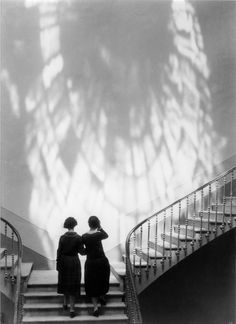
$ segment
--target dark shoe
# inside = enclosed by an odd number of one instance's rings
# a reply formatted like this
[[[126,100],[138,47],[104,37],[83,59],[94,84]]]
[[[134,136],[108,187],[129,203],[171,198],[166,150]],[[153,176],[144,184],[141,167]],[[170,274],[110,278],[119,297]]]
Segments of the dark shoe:
[[[94,311],[92,315],[96,317],[100,316],[99,315],[99,313],[98,309]]]
[[[105,297],[101,296],[103,297],[100,297],[99,302],[100,300],[101,305],[106,305],[106,301]]]
[[[64,311],[68,310],[68,306],[67,305],[63,305],[63,309]]]
[[[70,311],[70,318],[74,318],[77,314],[76,315],[75,311]]]

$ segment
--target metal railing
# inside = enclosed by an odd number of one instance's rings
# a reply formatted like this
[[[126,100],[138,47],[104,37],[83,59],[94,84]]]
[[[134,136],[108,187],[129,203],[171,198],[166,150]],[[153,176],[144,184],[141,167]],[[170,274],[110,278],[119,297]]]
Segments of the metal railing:
[[[236,167],[234,167],[185,196],[144,220],[132,229],[128,235],[126,241],[126,296],[127,310],[130,323],[142,323],[142,318],[138,298],[138,293],[146,287],[159,276],[190,254],[213,239],[236,226],[236,222],[234,216],[236,216],[236,180],[234,175]]]
[[[4,276],[5,280],[9,280],[13,286],[15,284],[15,294],[14,311],[14,315],[13,324],[19,324],[21,321],[21,316],[20,312],[21,304],[21,267],[23,250],[22,245],[22,241],[20,236],[18,232],[12,224],[11,224],[5,219],[1,217],[1,228],[2,240],[1,245],[5,244],[4,257]]]

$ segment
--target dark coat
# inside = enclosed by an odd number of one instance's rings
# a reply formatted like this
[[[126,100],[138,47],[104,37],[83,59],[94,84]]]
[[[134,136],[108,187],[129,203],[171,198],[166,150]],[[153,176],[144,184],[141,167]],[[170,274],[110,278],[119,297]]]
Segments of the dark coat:
[[[83,255],[85,254],[85,249],[83,245],[81,236],[74,232],[67,232],[60,237],[57,253],[57,259],[58,283],[57,291],[59,294],[76,295],[80,295],[81,271],[81,267],[80,260],[78,256],[78,252]]]
[[[87,233],[82,236],[82,240],[86,247],[86,252],[87,258],[85,264],[85,287],[86,295],[90,297],[98,297],[107,293],[109,289],[110,266],[108,260],[105,255],[102,244],[101,240],[108,238],[108,234],[102,229],[92,234]]]

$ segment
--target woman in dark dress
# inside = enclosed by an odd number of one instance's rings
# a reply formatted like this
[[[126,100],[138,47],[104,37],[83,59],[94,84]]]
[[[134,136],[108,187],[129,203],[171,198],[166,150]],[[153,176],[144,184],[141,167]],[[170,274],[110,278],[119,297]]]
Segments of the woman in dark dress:
[[[64,228],[67,228],[68,230],[65,234],[60,237],[57,253],[57,260],[58,282],[57,290],[58,294],[64,294],[64,298],[63,309],[66,310],[68,309],[68,301],[70,301],[70,317],[75,317],[75,312],[74,308],[75,304],[75,298],[80,295],[81,271],[81,267],[80,260],[78,256],[78,252],[83,255],[85,254],[85,249],[82,242],[82,238],[74,231],[74,227],[77,225],[77,221],[72,217],[68,217],[64,223]]]
[[[105,299],[105,295],[108,291],[109,287],[110,267],[109,262],[105,255],[101,241],[108,238],[108,234],[101,228],[99,219],[95,216],[91,216],[88,221],[89,226],[90,228],[89,232],[82,235],[82,240],[86,247],[86,254],[87,256],[85,264],[85,289],[86,295],[92,299],[93,304],[94,308],[93,315],[97,317],[99,316],[98,305],[99,300],[103,306],[106,302]]]

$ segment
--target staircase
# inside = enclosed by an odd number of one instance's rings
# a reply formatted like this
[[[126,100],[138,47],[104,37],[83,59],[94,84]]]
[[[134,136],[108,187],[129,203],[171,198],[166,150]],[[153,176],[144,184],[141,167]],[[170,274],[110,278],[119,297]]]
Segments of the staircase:
[[[114,324],[124,324],[128,322],[128,318],[126,314],[126,307],[124,301],[124,288],[117,278],[111,272],[110,279],[110,288],[107,294],[107,304],[100,308],[100,317],[96,317],[92,316],[93,307],[92,303],[86,301],[84,287],[83,270],[82,272],[81,295],[75,306],[76,313],[79,314],[74,318],[70,318],[68,313],[62,310],[63,295],[57,294],[57,271],[53,270],[33,270],[33,263],[28,263],[22,262],[23,252],[22,244],[20,236],[16,229],[7,221],[1,217],[2,224],[1,229],[0,263],[1,285],[1,292],[9,299],[14,301],[15,306],[14,311],[10,314],[6,313],[2,308],[1,313],[1,323],[4,324],[6,318],[7,322],[12,319],[12,324],[31,323],[69,323],[73,322],[87,324],[85,323]],[[85,267],[82,261],[82,269]]]
[[[206,244],[228,231],[232,230],[236,225],[236,178],[235,180],[236,166],[230,170],[168,206],[145,220],[132,229],[127,238],[126,243],[126,253],[124,260],[126,263],[126,297],[128,317],[131,323],[143,323],[138,300],[138,294],[140,293],[153,282],[159,278],[167,271]]]
[[[91,303],[87,302],[85,297],[83,277],[82,282],[81,296],[76,305],[77,316],[71,319],[62,309],[63,296],[57,294],[57,272],[53,270],[35,270],[31,272],[24,294],[23,316],[22,323],[81,323],[85,324],[96,322],[100,323],[119,324],[130,323],[139,324],[143,323],[139,305],[138,294],[158,279],[167,271],[202,247],[221,235],[236,228],[236,167],[226,172],[146,219],[131,230],[127,237],[126,244],[126,253],[124,257],[124,263],[111,264],[110,290],[107,295],[107,305],[100,308],[101,314],[98,318],[91,316],[93,307]],[[13,283],[19,275],[19,271],[15,272],[15,265],[19,264],[17,257],[13,252],[8,255],[5,249],[1,249],[1,258],[5,258],[1,263],[1,273],[5,273],[6,280],[11,279]],[[126,306],[124,303],[124,290]],[[21,322],[14,321],[14,324]]]
[[[127,316],[125,313],[125,303],[122,301],[124,292],[120,290],[120,285],[116,278],[111,273],[110,280],[110,289],[107,295],[107,305],[100,307],[100,316],[97,318],[92,316],[93,304],[86,301],[84,289],[84,281],[82,275],[81,296],[75,305],[75,310],[78,315],[74,318],[70,319],[68,311],[62,311],[63,295],[57,295],[57,271],[53,270],[34,270],[31,275],[24,295],[23,318],[22,323],[32,323],[36,324],[43,323],[47,324],[58,323],[64,323],[64,324],[73,322],[86,324],[95,322],[100,324],[104,323],[111,324],[124,324],[128,322]]]
[[[1,294],[5,295],[8,300],[14,301],[14,309],[11,314],[12,322],[13,324],[17,324],[21,323],[22,293],[24,285],[28,278],[32,270],[33,263],[26,262],[22,262],[22,254],[23,252],[21,238],[18,232],[15,227],[6,220],[1,217],[1,236],[0,259],[0,270]],[[6,310],[1,308],[1,323],[4,324],[5,318],[9,316]],[[9,317],[8,320],[9,323]]]

